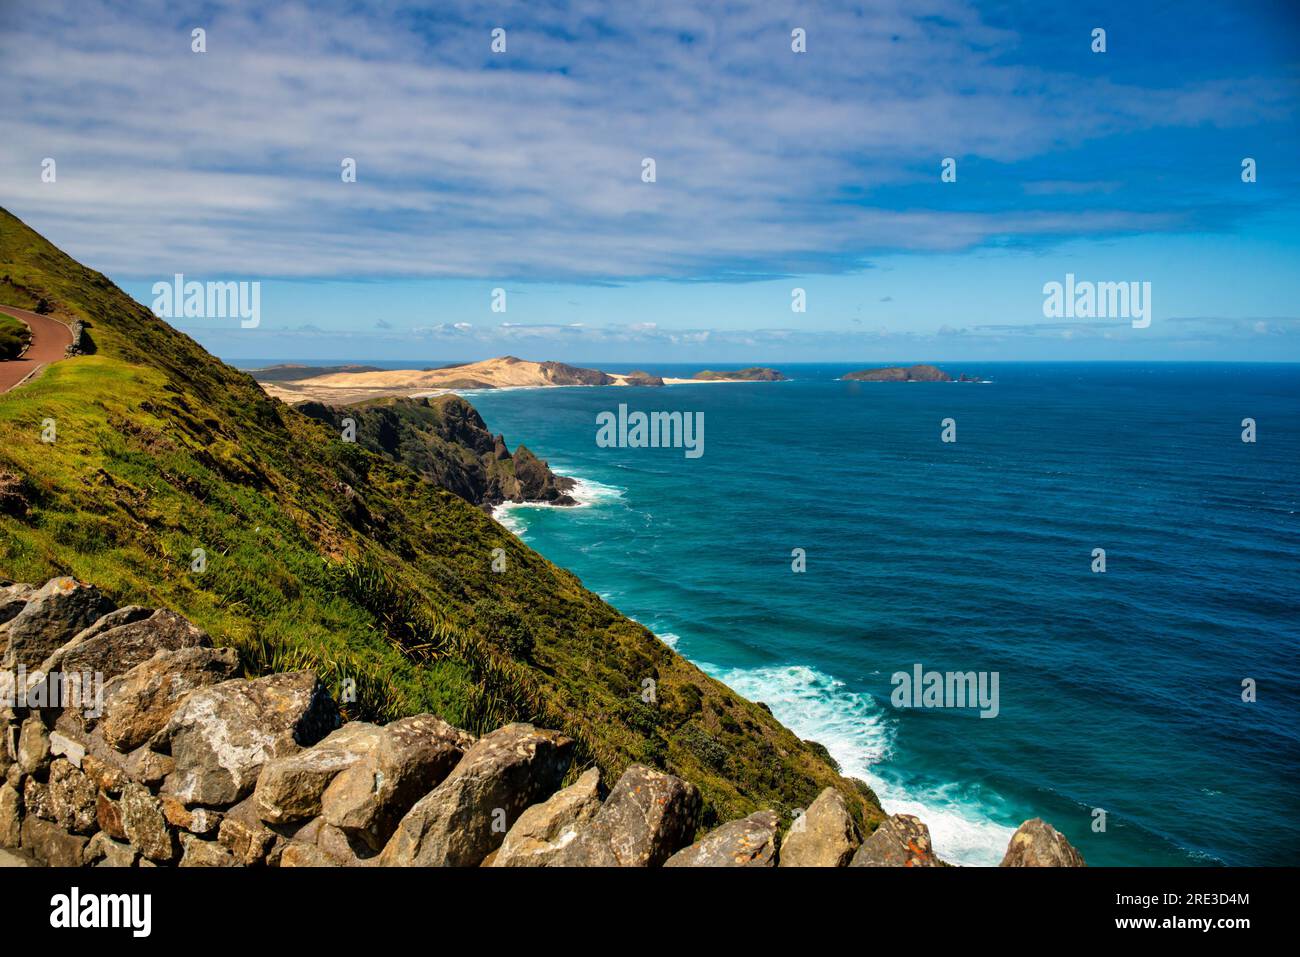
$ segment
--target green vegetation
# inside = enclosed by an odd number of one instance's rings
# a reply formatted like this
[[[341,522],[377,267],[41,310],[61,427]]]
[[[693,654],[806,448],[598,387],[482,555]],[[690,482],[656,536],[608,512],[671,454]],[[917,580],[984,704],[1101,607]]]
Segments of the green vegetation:
[[[7,314],[0,312],[0,361],[15,359],[19,357],[27,346],[31,337],[29,328],[24,322]]]
[[[873,796],[837,774],[823,756],[750,702],[713,680],[587,590],[577,578],[537,555],[479,509],[399,463],[338,439],[338,433],[266,396],[252,378],[225,365],[133,301],[102,276],[79,265],[0,209],[0,300],[30,308],[44,297],[54,315],[85,320],[98,354],[57,362],[29,384],[0,397],[0,576],[36,582],[61,573],[96,583],[119,602],[171,607],[207,629],[217,643],[239,647],[250,671],[314,668],[339,698],[347,682],[355,682],[357,700],[344,706],[351,716],[383,720],[427,710],[478,733],[517,719],[561,729],[578,740],[581,760],[615,777],[631,761],[653,762],[696,783],[704,794],[706,825],[766,807],[807,807],[823,786],[836,785],[869,826],[881,817]],[[57,442],[41,442],[42,422],[56,422]],[[492,550],[504,549],[506,571],[492,571]],[[206,552],[206,570],[191,571],[194,549]]]

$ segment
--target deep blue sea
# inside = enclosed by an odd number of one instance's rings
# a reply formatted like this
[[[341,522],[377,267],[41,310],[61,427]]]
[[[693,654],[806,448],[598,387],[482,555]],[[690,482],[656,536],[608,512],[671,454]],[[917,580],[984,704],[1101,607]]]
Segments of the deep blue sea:
[[[987,384],[858,384],[837,380],[850,366],[783,366],[790,382],[502,391],[470,396],[490,426],[581,481],[581,508],[512,507],[498,516],[532,545],[709,672],[773,712],[800,735],[825,743],[847,772],[870,781],[889,810],[916,813],[930,826],[939,854],[961,864],[996,864],[1016,824],[1039,815],[1065,833],[1091,864],[1294,864],[1300,855],[1300,368],[1292,364],[946,364],[945,369],[991,379]],[[691,460],[679,449],[597,447],[596,415],[621,403],[633,410],[704,413],[704,455]],[[969,709],[893,707],[891,674],[925,670],[999,673],[999,713],[988,719]],[[651,373],[688,375],[700,367],[649,366]],[[956,443],[940,442],[944,418],[956,420]],[[1240,440],[1246,417],[1257,420],[1257,443]],[[806,572],[791,570],[795,548],[806,550]],[[1106,572],[1091,571],[1096,548],[1106,550]],[[1242,701],[1244,679],[1255,681],[1257,701]]]

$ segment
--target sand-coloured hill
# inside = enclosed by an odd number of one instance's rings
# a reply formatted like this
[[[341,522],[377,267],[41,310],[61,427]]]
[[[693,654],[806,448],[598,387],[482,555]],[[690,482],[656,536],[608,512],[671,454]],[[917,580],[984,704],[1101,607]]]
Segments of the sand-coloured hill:
[[[774,370],[742,370],[738,372],[703,372],[692,378],[653,377],[644,372],[612,373],[550,361],[538,362],[507,356],[476,362],[433,368],[416,369],[313,372],[304,367],[302,376],[293,379],[283,366],[251,372],[268,394],[289,403],[315,401],[330,405],[347,405],[378,398],[435,396],[450,391],[484,389],[574,386],[605,386],[698,384],[716,382],[754,381],[756,372],[770,373],[769,382],[784,378]]]

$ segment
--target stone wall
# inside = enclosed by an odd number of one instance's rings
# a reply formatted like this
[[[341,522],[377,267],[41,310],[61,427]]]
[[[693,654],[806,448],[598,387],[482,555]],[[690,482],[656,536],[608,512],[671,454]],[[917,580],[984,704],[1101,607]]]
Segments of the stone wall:
[[[839,792],[828,788],[784,833],[778,812],[766,810],[723,825],[695,842],[700,799],[696,787],[677,777],[639,764],[627,768],[607,792],[598,770],[572,768],[573,742],[556,732],[513,723],[478,739],[429,714],[406,717],[384,726],[343,721],[329,693],[310,671],[245,678],[235,650],[215,647],[207,634],[170,610],[115,606],[94,587],[63,577],[43,585],[0,584],[0,673],[9,678],[0,717],[0,844],[35,864],[59,866],[938,866],[925,825],[912,816],[895,815],[862,840]],[[1016,832],[1004,865],[1083,865],[1076,851],[1051,827],[1035,819]]]

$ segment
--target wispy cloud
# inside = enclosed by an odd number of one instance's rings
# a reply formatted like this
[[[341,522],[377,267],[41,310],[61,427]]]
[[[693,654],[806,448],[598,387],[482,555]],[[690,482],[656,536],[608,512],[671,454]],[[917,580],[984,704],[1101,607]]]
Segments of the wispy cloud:
[[[6,135],[0,143],[0,199],[75,254],[116,275],[409,276],[579,280],[746,278],[857,270],[881,250],[948,251],[992,243],[1047,243],[1059,238],[1186,230],[1225,214],[1211,191],[1156,207],[1072,168],[1071,151],[1154,128],[1200,130],[1274,122],[1292,116],[1294,82],[1210,75],[1169,83],[1079,75],[1018,57],[1020,37],[955,0],[887,0],[874,4],[830,3],[792,12],[766,3],[699,4],[501,3],[486,14],[478,4],[446,2],[434,14],[391,3],[380,18],[350,3],[248,7],[56,0],[31,9],[5,8],[0,51]],[[963,191],[938,184],[938,162],[943,156],[1001,171],[1006,185]],[[489,31],[499,25],[509,31],[506,55],[489,52]],[[808,29],[809,54],[790,53],[791,26]],[[40,183],[39,163],[46,155],[58,161],[58,183]],[[207,29],[207,54],[191,54],[189,33],[197,25]],[[342,158],[357,160],[358,182],[340,182]],[[641,182],[642,157],[657,160],[657,183]]]

